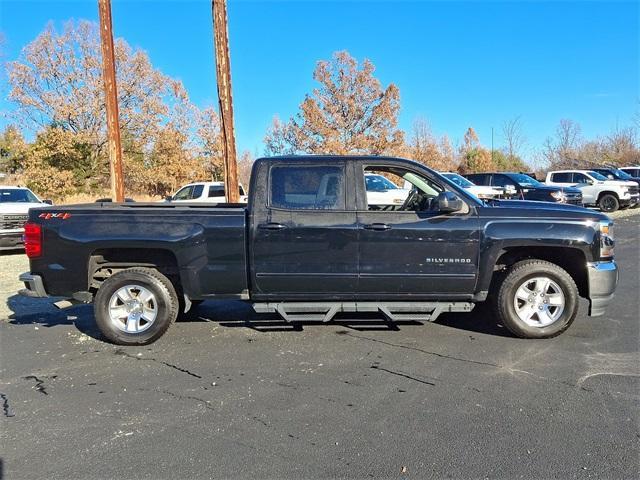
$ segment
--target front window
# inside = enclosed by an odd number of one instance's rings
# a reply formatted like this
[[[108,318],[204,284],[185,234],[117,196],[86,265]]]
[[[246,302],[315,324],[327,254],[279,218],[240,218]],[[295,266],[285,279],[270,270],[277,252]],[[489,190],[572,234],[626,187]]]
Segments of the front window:
[[[396,185],[400,185],[404,187],[382,192],[366,191],[367,210],[372,211],[405,212],[426,212],[435,214],[439,213],[438,195],[446,190],[444,186],[416,172],[399,167],[379,166],[366,166],[365,171],[365,178],[371,174],[383,176]],[[468,209],[460,213],[468,213]]]
[[[201,197],[202,194],[204,189],[204,185],[200,184],[194,186],[191,196],[192,199],[196,199]]]
[[[0,189],[0,203],[40,203],[39,199],[28,189]]]
[[[174,195],[173,200],[187,200],[191,198],[191,194],[194,187],[190,185],[182,188]]]

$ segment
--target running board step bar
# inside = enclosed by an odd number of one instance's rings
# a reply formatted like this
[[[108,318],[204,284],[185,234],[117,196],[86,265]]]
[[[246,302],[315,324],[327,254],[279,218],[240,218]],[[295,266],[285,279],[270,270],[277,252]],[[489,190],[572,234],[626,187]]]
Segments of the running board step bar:
[[[469,312],[474,308],[475,304],[467,302],[271,302],[267,303],[254,303],[253,308],[258,313],[278,313],[286,322],[310,321],[330,322],[336,314],[342,312],[381,312],[388,321],[435,321],[441,313],[450,312]]]

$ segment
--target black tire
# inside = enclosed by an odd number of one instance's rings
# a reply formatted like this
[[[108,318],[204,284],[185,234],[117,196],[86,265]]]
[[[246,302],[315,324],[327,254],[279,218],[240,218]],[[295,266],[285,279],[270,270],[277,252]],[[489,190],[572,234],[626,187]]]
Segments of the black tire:
[[[94,312],[97,325],[104,336],[113,343],[120,345],[145,345],[153,342],[162,336],[177,318],[179,302],[174,287],[167,277],[154,269],[150,268],[135,267],[121,271],[113,275],[103,282],[94,298]],[[154,296],[156,312],[156,318],[146,330],[136,333],[131,333],[120,330],[111,319],[109,314],[110,302],[114,294],[123,287],[128,285],[140,286],[151,292]]]
[[[504,326],[515,335],[522,338],[549,338],[557,336],[566,330],[575,319],[578,308],[578,290],[572,277],[563,269],[557,265],[547,261],[531,259],[519,262],[510,268],[502,283],[498,287],[497,294],[494,298],[494,309],[499,319]],[[516,292],[527,280],[538,277],[544,277],[550,279],[561,289],[564,296],[564,309],[558,318],[552,323],[546,326],[531,326],[521,319],[516,312],[515,302]]]
[[[606,212],[614,212],[618,210],[620,205],[617,197],[614,194],[606,193],[600,197],[598,201],[598,205],[601,211]]]

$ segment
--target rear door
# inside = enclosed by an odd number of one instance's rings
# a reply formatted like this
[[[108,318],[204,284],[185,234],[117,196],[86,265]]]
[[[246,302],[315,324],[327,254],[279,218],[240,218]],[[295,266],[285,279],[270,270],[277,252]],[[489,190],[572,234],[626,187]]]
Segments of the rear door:
[[[402,166],[395,167],[391,164],[372,163],[356,164],[358,196],[358,210],[357,214],[360,255],[358,298],[364,300],[372,300],[397,297],[419,299],[439,298],[443,295],[465,298],[473,292],[476,282],[480,232],[476,209],[467,204],[464,213],[442,214],[437,210],[437,203],[433,199],[439,191],[450,189],[444,182],[440,183],[423,171]],[[401,205],[381,208],[367,203],[363,170],[378,172],[391,166],[393,174],[407,180],[424,195],[417,206]],[[412,192],[405,203],[411,202]]]
[[[295,160],[290,163],[276,163],[266,166],[266,182],[266,205],[252,205],[254,218],[252,222],[252,277],[255,283],[254,293],[256,298],[352,299],[357,286],[358,270],[358,247],[351,164],[344,161],[333,161],[322,163]]]

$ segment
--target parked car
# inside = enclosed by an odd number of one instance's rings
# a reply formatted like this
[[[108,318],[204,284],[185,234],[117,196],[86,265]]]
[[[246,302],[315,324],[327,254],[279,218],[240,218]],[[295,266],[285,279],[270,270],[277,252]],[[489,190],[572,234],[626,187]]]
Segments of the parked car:
[[[549,186],[542,183],[525,174],[512,172],[496,172],[494,173],[486,173],[468,174],[464,176],[477,185],[483,185],[503,188],[506,196],[514,199],[552,202],[557,203],[565,203],[573,205],[581,206],[583,202],[582,194],[579,189],[571,187],[565,187]]]
[[[552,338],[567,329],[576,317],[580,295],[590,299],[590,316],[602,315],[613,297],[618,277],[611,220],[602,213],[568,205],[503,200],[487,204],[436,172],[416,162],[389,157],[283,156],[254,162],[249,204],[187,205],[107,203],[57,207],[30,212],[25,235],[31,270],[19,277],[26,287],[20,293],[29,297],[64,296],[93,305],[97,324],[104,336],[116,344],[137,345],[155,342],[194,300],[238,299],[250,302],[258,313],[277,312],[287,321],[330,321],[337,312],[379,312],[389,320],[433,321],[442,312],[467,312],[490,297],[496,317],[517,336],[528,338]],[[390,172],[414,185],[404,203],[393,210],[368,209],[364,175],[369,170]]]
[[[591,170],[560,170],[547,172],[546,182],[548,185],[564,187],[575,186],[579,187],[583,195],[583,200],[586,205],[593,206],[597,206],[604,212],[612,212],[617,210],[621,207],[635,206],[639,200],[639,191],[638,186],[635,182],[629,181],[610,180],[601,174]]]
[[[27,221],[29,209],[52,205],[50,200],[41,200],[29,189],[25,187],[15,186],[0,186],[0,250],[5,250],[21,248],[23,244],[24,225]]]
[[[380,207],[395,205],[402,205],[408,196],[410,189],[401,188],[387,178],[382,175],[373,173],[366,173],[364,176],[366,188],[367,199],[369,205],[376,205]]]
[[[226,199],[224,182],[197,182],[186,185],[178,190],[174,195],[165,197],[165,201],[174,202],[186,202],[209,203],[225,203]],[[247,203],[247,195],[243,186],[239,185],[239,203]]]
[[[640,166],[631,166],[627,167],[620,167],[620,171],[621,170],[625,172],[634,177],[640,177]]]
[[[477,185],[461,175],[453,172],[445,172],[441,174],[458,185],[481,199],[501,198],[504,194],[504,188],[481,185]]]
[[[635,177],[626,172],[614,167],[598,167],[590,169],[600,174],[611,180],[628,181],[632,181],[636,183],[640,188],[640,177]]]

